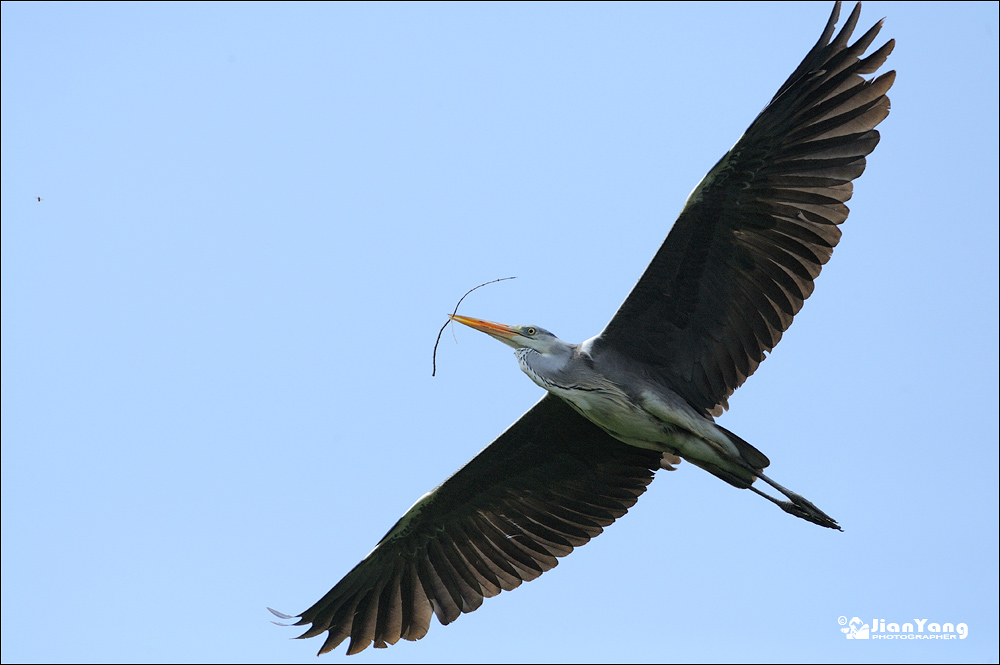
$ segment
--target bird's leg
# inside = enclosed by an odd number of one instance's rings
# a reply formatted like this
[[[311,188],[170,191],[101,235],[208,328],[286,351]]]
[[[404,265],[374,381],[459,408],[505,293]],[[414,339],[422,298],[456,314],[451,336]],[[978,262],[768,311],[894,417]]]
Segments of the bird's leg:
[[[836,521],[802,496],[785,488],[769,478],[760,471],[743,462],[746,469],[787,497],[791,501],[781,501],[759,490],[751,485],[749,489],[755,493],[767,499],[788,513],[821,526],[842,531]]]
[[[842,531],[841,527],[831,518],[809,501],[799,495],[790,493],[800,501],[781,501],[767,494],[752,486],[751,485],[748,489],[772,502],[786,512],[792,515],[822,526]]]

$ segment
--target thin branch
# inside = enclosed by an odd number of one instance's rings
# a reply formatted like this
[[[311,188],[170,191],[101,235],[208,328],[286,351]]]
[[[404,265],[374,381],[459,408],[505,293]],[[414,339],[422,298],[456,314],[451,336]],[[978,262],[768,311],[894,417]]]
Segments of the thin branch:
[[[505,278],[498,278],[479,285],[469,290],[460,298],[453,311],[452,316],[456,315],[461,302],[470,294],[474,291],[484,286],[494,283],[507,280],[515,279],[517,277],[509,277]],[[432,377],[436,375],[436,353],[441,336],[448,324],[453,322],[449,319],[442,327],[439,332],[434,347],[432,362]]]

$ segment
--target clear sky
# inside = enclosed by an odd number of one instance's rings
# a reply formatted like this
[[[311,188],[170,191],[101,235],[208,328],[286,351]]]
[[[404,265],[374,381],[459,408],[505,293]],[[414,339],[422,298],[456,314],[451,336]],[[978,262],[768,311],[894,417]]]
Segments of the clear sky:
[[[634,4],[2,4],[2,656],[4,661],[313,661],[321,640],[289,641],[298,630],[271,625],[267,605],[292,614],[310,606],[360,560],[413,501],[459,467],[541,397],[505,346],[466,328],[445,333],[432,379],[431,352],[437,330],[466,289],[497,277],[519,277],[475,292],[461,307],[466,315],[542,327],[579,342],[602,329],[654,253],[690,190],[745,129],[819,36],[831,4]],[[998,4],[871,3],[865,5],[858,33],[885,16],[884,37],[898,40],[887,66],[899,71],[881,141],[856,187],[842,241],[795,324],[719,421],[770,456],[770,476],[812,500],[842,523],[844,534],[813,526],[688,464],[659,476],[629,514],[552,571],[415,642],[362,653],[353,662],[767,661],[997,661],[998,635]],[[837,621],[854,618],[968,624],[966,640],[849,642]]]

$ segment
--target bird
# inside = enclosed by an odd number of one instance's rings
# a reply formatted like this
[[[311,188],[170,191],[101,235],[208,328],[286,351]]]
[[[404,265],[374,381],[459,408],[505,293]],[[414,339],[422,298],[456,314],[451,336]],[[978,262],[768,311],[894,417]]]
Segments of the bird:
[[[889,115],[894,70],[874,76],[895,47],[891,39],[865,57],[882,26],[882,20],[849,44],[860,15],[859,3],[835,36],[841,6],[837,1],[819,40],[738,140],[691,192],[661,247],[609,323],[599,334],[579,344],[567,343],[540,326],[500,324],[455,313],[449,318],[514,348],[519,367],[546,394],[488,446],[436,488],[419,498],[361,562],[316,603],[297,616],[270,611],[307,629],[299,639],[327,634],[318,654],[326,653],[348,640],[347,655],[426,636],[433,614],[444,625],[480,607],[484,600],[536,578],[629,511],[659,470],[674,470],[683,459],[739,489],[749,489],[794,516],[837,531],[840,524],[809,501],[763,474],[771,461],[758,449],[714,421],[728,408],[728,398],[751,376],[793,321],[839,241],[854,185],[881,136],[875,127]],[[776,498],[758,486],[769,486],[784,498]]]

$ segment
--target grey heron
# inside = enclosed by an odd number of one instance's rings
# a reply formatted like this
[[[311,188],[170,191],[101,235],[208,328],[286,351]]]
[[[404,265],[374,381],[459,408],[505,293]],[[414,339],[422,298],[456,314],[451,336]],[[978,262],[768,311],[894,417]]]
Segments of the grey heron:
[[[756,369],[792,323],[839,240],[853,186],[880,138],[875,128],[888,114],[893,71],[871,78],[893,50],[892,39],[865,57],[881,26],[881,21],[849,45],[861,11],[858,4],[837,36],[838,2],[818,41],[735,145],[692,191],[666,239],[627,298],[601,333],[580,344],[567,344],[539,326],[510,326],[457,315],[451,318],[513,347],[520,367],[547,394],[479,454],[439,486],[419,499],[361,562],[315,604],[300,615],[295,625],[311,625],[300,638],[328,633],[319,653],[328,652],[350,637],[347,654],[424,637],[433,614],[445,625],[496,595],[542,574],[628,511],[658,471],[686,460],[735,486],[762,495],[792,515],[835,530],[840,526],[814,504],[763,475],[770,462],[762,452],[713,421],[728,407],[727,399]],[[759,480],[784,496],[778,499],[753,485]]]

